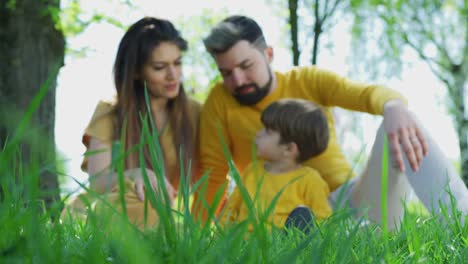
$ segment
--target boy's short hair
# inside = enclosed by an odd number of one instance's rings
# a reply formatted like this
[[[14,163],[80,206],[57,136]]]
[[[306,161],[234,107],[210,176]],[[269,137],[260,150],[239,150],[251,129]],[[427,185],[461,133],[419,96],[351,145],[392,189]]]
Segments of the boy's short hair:
[[[210,34],[203,40],[205,46],[208,52],[213,55],[226,52],[228,50],[238,42],[242,40],[246,40],[256,48],[262,51],[267,47],[266,41],[262,30],[258,24],[252,19],[248,17],[239,15],[234,15],[226,18],[211,30]]]
[[[280,144],[295,142],[299,150],[299,154],[297,161],[301,163],[324,152],[328,145],[329,137],[329,132],[327,119],[319,106],[309,101],[301,99],[281,99],[270,104],[263,112],[261,116],[261,120],[265,128],[279,132],[280,136]]]

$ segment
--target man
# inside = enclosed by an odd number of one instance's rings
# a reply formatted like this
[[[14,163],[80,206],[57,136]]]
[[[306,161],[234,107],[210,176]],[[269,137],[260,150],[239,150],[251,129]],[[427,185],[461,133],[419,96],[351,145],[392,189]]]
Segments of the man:
[[[210,206],[217,192],[226,186],[228,168],[221,141],[216,135],[220,131],[237,167],[241,172],[251,159],[252,145],[255,134],[261,127],[260,114],[270,103],[281,98],[300,98],[312,101],[322,106],[327,117],[330,130],[330,139],[326,152],[304,163],[318,170],[333,192],[329,199],[336,205],[338,194],[342,193],[351,207],[369,207],[368,215],[370,219],[381,222],[381,159],[384,135],[388,137],[392,165],[389,169],[388,196],[388,211],[387,224],[393,228],[402,217],[403,207],[400,202],[412,188],[429,210],[440,211],[439,201],[450,209],[450,196],[446,190],[450,190],[455,199],[458,208],[465,214],[468,210],[468,192],[465,185],[434,142],[418,123],[415,117],[407,110],[406,100],[398,93],[386,87],[355,82],[316,67],[297,67],[285,73],[274,72],[270,65],[273,58],[273,49],[268,46],[259,25],[253,19],[243,16],[231,16],[224,20],[212,30],[204,42],[207,49],[213,57],[223,78],[223,82],[212,88],[201,113],[200,136],[200,158],[203,171],[209,171],[208,184],[204,197]],[[337,141],[332,110],[334,106],[383,116],[383,124],[379,129],[367,167],[363,174],[355,178],[351,166],[345,158]],[[199,204],[200,196],[196,196],[195,204]]]

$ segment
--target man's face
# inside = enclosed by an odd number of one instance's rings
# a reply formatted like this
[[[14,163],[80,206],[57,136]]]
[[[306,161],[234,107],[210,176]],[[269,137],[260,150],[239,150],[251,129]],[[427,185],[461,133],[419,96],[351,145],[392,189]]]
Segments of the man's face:
[[[243,40],[238,42],[228,50],[223,53],[215,55],[214,57],[224,81],[224,85],[240,104],[247,105],[251,105],[255,104],[265,97],[270,91],[273,81],[273,76],[269,64],[272,58],[271,50],[266,49],[264,52],[258,50],[247,41]]]

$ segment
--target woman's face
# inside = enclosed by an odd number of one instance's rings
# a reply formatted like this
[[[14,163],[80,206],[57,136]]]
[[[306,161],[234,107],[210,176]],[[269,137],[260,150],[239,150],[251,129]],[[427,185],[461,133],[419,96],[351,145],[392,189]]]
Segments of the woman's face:
[[[174,98],[178,95],[180,87],[182,75],[181,66],[182,54],[178,46],[171,42],[163,42],[154,48],[147,62],[143,67],[142,74],[143,79],[146,83],[148,91],[153,98],[163,98],[170,99]]]

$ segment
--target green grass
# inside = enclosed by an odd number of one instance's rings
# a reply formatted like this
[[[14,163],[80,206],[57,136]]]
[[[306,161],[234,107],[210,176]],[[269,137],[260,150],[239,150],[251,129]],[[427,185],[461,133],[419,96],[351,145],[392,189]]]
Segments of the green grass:
[[[400,231],[383,234],[381,229],[374,225],[359,225],[359,221],[353,221],[348,210],[338,212],[307,236],[294,231],[287,235],[278,230],[268,230],[263,223],[246,222],[235,225],[224,230],[213,226],[204,226],[198,223],[189,215],[179,212],[171,213],[168,217],[173,220],[162,222],[158,228],[141,231],[136,229],[123,218],[114,219],[112,223],[96,219],[92,212],[87,221],[50,222],[50,215],[58,214],[58,210],[47,214],[41,214],[33,205],[34,198],[26,199],[8,195],[0,207],[0,263],[216,263],[220,262],[239,263],[373,263],[385,261],[389,263],[463,263],[468,257],[467,227],[461,228],[457,222],[449,222],[448,226],[443,226],[433,218],[420,216],[409,212],[404,220]],[[248,224],[253,224],[256,228],[251,234],[247,230]]]
[[[264,223],[253,218],[225,229],[220,228],[216,225],[207,226],[197,222],[183,207],[176,210],[164,206],[156,195],[151,198],[157,204],[156,208],[164,220],[157,228],[142,231],[135,228],[123,217],[114,218],[110,224],[104,219],[98,219],[91,210],[87,221],[50,221],[51,216],[57,217],[59,210],[55,209],[45,213],[38,202],[39,192],[37,180],[40,170],[38,165],[26,165],[15,159],[14,150],[12,156],[6,157],[2,151],[1,162],[22,164],[22,170],[2,172],[3,176],[12,177],[20,177],[22,184],[12,188],[4,188],[4,196],[0,208],[0,263],[216,263],[221,262],[238,263],[375,263],[383,261],[387,263],[465,263],[468,258],[468,226],[462,227],[458,222],[449,220],[447,225],[441,225],[439,221],[429,215],[417,212],[418,205],[413,205],[406,215],[400,230],[386,232],[374,224],[360,225],[360,220],[353,220],[351,211],[347,210],[338,211],[307,236],[295,231],[286,235],[280,230],[269,230]],[[179,196],[181,205],[190,198],[191,193],[186,185]],[[254,226],[254,231],[250,233],[247,228],[250,223]],[[8,181],[3,177],[2,186]]]
[[[157,210],[161,218],[160,225],[151,229],[139,230],[129,223],[124,212],[111,220],[97,215],[91,209],[86,220],[57,220],[60,213],[59,205],[46,212],[40,200],[39,176],[43,168],[50,164],[22,164],[19,145],[20,139],[16,137],[4,145],[0,157],[2,199],[0,205],[0,263],[226,263],[431,263],[468,263],[468,225],[462,226],[454,217],[441,221],[421,210],[418,204],[409,205],[399,231],[390,231],[372,224],[362,224],[364,219],[354,219],[352,211],[344,209],[336,212],[308,235],[292,230],[286,234],[283,230],[266,228],[265,212],[251,212],[261,217],[251,217],[245,221],[223,229],[216,224],[206,225],[194,219],[186,207],[180,205],[189,203],[193,190],[182,180],[176,208],[167,207],[163,201],[167,196],[161,188],[161,196],[151,192],[148,200]],[[113,153],[113,163],[117,171],[122,170],[121,163],[125,154],[117,144]],[[152,156],[153,162],[158,163],[161,156],[159,145],[154,145]],[[144,142],[158,142],[153,139],[158,134],[148,133],[149,129],[145,128]],[[254,227],[253,233],[248,231],[249,224]],[[164,170],[163,166],[155,166],[160,172]],[[234,179],[240,179],[234,168]],[[196,185],[204,185],[203,180]]]

